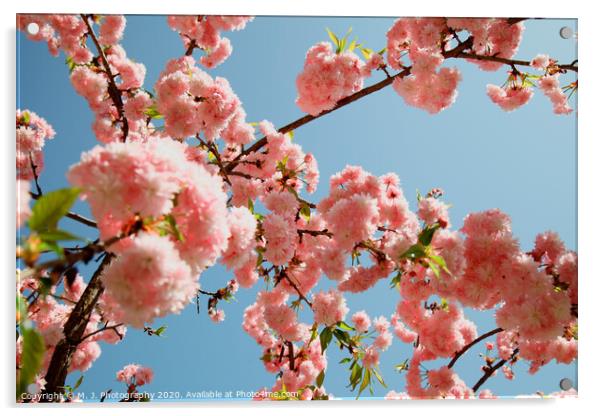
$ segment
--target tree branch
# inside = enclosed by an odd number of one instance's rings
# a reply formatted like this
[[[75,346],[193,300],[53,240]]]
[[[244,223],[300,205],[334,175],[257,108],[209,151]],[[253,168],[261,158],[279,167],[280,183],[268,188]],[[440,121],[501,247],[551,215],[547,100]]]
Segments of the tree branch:
[[[381,81],[365,88],[340,100],[332,109],[326,110],[316,116],[310,115],[306,115],[278,129],[278,132],[283,134],[289,132],[350,104],[364,97],[382,89],[392,84],[395,79],[407,76],[411,73],[411,66],[404,68],[404,70]],[[473,38],[469,37],[468,39],[460,43],[452,49],[443,53],[444,59],[455,58],[499,62],[509,65],[530,66],[530,62],[522,60],[509,59],[493,56],[480,55],[465,51],[472,47]],[[242,152],[225,167],[225,171],[229,173],[238,165],[243,157],[260,150],[267,144],[267,138],[263,137]],[[578,72],[578,68],[574,62],[570,64],[560,64],[557,68]],[[509,23],[513,24],[526,19],[524,18],[517,18],[513,19],[509,19]]]
[[[485,339],[500,332],[504,331],[504,329],[498,327],[498,328],[492,330],[480,336],[471,342],[465,345],[461,350],[457,352],[449,363],[447,367],[451,369],[459,358],[473,346]]]
[[[111,261],[114,256],[113,254],[107,254],[93,275],[76,305],[74,307],[67,321],[64,326],[64,338],[59,341],[53,353],[45,376],[46,384],[45,388],[49,398],[64,391],[65,382],[69,369],[71,363],[71,359],[78,346],[81,341],[90,317],[104,289],[101,279],[101,276],[104,269]]]
[[[108,78],[108,93],[119,114],[119,120],[122,126],[122,132],[123,136],[122,141],[125,142],[129,132],[129,127],[127,119],[125,116],[121,93],[115,82],[115,76],[112,72],[109,64],[103,49],[99,42],[97,37],[93,29],[88,20],[88,16],[84,14],[79,14],[86,25],[88,33],[96,47],[105,72]]]
[[[503,359],[493,366],[485,369],[485,373],[477,382],[472,388],[474,394],[499,368],[503,366],[506,362],[515,358],[519,351],[517,347],[513,352],[509,360],[505,360]]]

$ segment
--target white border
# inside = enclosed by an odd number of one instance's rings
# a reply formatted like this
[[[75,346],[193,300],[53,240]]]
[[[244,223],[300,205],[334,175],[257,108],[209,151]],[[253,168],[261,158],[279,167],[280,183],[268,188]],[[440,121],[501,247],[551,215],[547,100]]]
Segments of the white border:
[[[2,405],[9,408],[7,414],[63,414],[69,408],[53,406],[15,408],[13,404],[14,380],[14,350],[12,346],[13,293],[14,207],[14,159],[15,61],[15,13],[40,12],[83,12],[139,14],[199,14],[312,15],[382,16],[386,15],[425,16],[493,16],[570,17],[579,19],[580,92],[579,96],[579,233],[580,281],[581,285],[579,373],[580,398],[576,400],[529,400],[512,400],[485,402],[369,402],[305,403],[301,406],[287,403],[256,403],[243,405],[236,403],[208,404],[150,404],[143,407],[149,415],[162,414],[169,408],[176,407],[178,414],[221,413],[242,413],[250,415],[320,413],[366,414],[376,408],[379,415],[405,412],[428,413],[433,412],[487,415],[506,414],[528,410],[548,415],[586,412],[598,403],[601,370],[599,353],[601,343],[600,334],[600,275],[596,250],[600,247],[601,189],[599,180],[602,176],[600,160],[602,136],[599,130],[601,83],[596,71],[601,71],[599,39],[600,18],[592,3],[569,1],[526,2],[475,2],[479,6],[471,7],[470,2],[459,0],[416,2],[373,0],[366,1],[314,0],[293,1],[277,0],[150,1],[145,2],[116,0],[92,1],[55,0],[51,4],[47,1],[31,0],[21,2],[9,1],[3,2],[1,15],[4,58],[1,69],[4,98],[1,102],[4,136],[0,141],[3,150],[2,189],[8,193],[1,205],[0,229],[5,230],[0,251],[3,268],[5,327],[2,332],[7,335],[0,344],[2,351],[1,383]],[[109,413],[117,415],[131,413],[132,409],[110,405],[103,408],[73,406],[73,411],[93,415]]]

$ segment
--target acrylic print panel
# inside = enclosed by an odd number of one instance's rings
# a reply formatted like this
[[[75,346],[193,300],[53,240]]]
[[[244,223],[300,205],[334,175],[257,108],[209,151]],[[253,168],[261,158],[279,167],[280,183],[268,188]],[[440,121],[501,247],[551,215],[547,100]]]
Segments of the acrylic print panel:
[[[577,395],[577,284],[576,207],[577,21],[569,19],[494,19],[182,16],[18,15],[17,78],[18,283],[17,394],[18,402],[71,401],[93,402],[148,401],[472,398],[553,397]]]

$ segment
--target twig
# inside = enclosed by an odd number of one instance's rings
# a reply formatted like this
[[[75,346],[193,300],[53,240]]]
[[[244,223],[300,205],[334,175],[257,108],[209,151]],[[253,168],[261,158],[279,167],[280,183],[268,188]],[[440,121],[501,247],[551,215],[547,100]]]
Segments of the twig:
[[[461,350],[457,352],[449,363],[447,367],[451,369],[454,365],[457,360],[467,351],[473,346],[485,339],[500,332],[504,331],[504,329],[498,327],[498,328],[492,330],[480,336],[471,342],[465,345]]]
[[[486,369],[484,374],[477,382],[472,388],[474,394],[495,372],[497,370],[505,364],[508,360],[503,359],[493,366]],[[509,359],[510,360],[514,359],[520,350],[517,347],[513,352]]]
[[[31,151],[29,154],[30,163],[32,171],[37,192],[39,196],[43,195],[43,193],[40,185],[39,184],[39,177],[37,171],[37,166],[34,162],[33,157]]]
[[[93,29],[88,20],[88,16],[84,14],[80,14],[87,28],[88,33],[95,45],[107,76],[108,78],[108,93],[119,114],[119,119],[122,124],[122,132],[123,136],[122,141],[125,142],[129,132],[129,127],[127,119],[125,116],[123,102],[120,91],[115,82],[115,76],[112,72],[109,64],[103,49],[99,42],[97,37]]]
[[[121,340],[122,338],[123,340],[123,335],[117,331],[117,328],[124,325],[121,323],[117,324],[109,326],[108,327],[108,322],[103,326],[104,327],[92,332],[81,338],[80,342],[82,342],[86,339],[106,330],[114,330]]]

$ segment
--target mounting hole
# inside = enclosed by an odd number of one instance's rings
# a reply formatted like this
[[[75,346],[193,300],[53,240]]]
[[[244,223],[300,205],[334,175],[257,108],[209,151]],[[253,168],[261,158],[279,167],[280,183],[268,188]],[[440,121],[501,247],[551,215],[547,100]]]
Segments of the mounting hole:
[[[562,38],[565,39],[569,39],[573,37],[573,31],[570,27],[566,26],[565,26],[561,28],[559,33]]]
[[[27,32],[31,35],[37,35],[40,29],[38,24],[34,22],[32,22],[27,25]]]
[[[573,388],[573,383],[571,379],[567,378],[563,378],[562,380],[561,378],[559,385],[562,390],[567,391]]]

